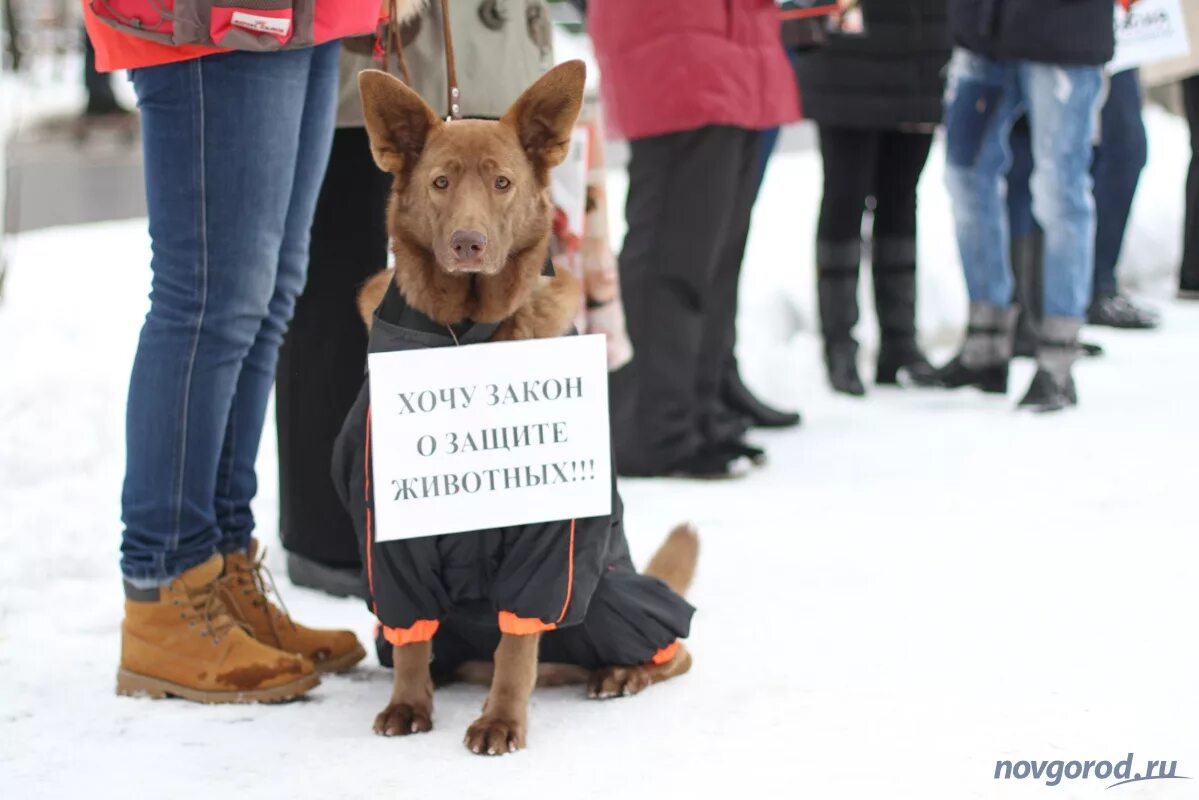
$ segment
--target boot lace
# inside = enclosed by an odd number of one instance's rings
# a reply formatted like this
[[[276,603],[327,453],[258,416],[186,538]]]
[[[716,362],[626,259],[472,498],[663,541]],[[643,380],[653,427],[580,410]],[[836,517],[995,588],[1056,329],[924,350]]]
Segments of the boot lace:
[[[241,591],[242,595],[252,597],[252,606],[256,608],[265,608],[267,620],[273,637],[276,642],[281,642],[277,621],[287,624],[294,632],[296,628],[271,572],[265,564],[266,547],[262,547],[256,559],[245,568],[237,564],[224,580],[234,585],[225,587],[226,591]],[[272,594],[282,608],[276,607],[267,597]]]
[[[203,628],[200,632],[201,637],[210,637],[214,645],[219,645],[222,636],[237,627],[247,630],[246,626],[233,618],[220,596],[219,582],[215,581],[202,587],[193,589],[181,582],[187,602],[177,599],[173,603],[181,608],[180,617],[188,621],[190,628],[200,624]]]

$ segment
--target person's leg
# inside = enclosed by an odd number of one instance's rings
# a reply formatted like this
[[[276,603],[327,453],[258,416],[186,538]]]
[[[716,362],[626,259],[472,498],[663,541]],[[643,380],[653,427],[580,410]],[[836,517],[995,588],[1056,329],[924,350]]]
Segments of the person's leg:
[[[1097,298],[1114,295],[1117,291],[1116,267],[1122,246],[1133,199],[1142,170],[1147,160],[1147,139],[1142,117],[1142,101],[1138,72],[1134,69],[1119,73],[1111,77],[1106,101],[1103,106],[1100,121],[1100,141],[1094,152],[1092,168],[1097,232],[1096,236],[1093,296]]]
[[[952,199],[958,243],[971,304],[1006,310],[1011,305],[1013,286],[1008,249],[1008,222],[1003,193],[1003,177],[1008,173],[1011,163],[1009,144],[1011,127],[1023,111],[1024,99],[1012,64],[995,60],[958,48],[951,63],[946,105],[946,129],[948,154],[947,183]]]
[[[213,556],[222,540],[215,504],[219,458],[243,363],[270,312],[291,198],[308,91],[309,51],[289,51],[267,55],[235,52],[134,71],[133,80],[141,108],[147,201],[153,255],[151,305],[141,334],[131,376],[127,415],[127,467],[123,495],[123,572],[136,586],[160,585]]]
[[[225,432],[216,487],[215,508],[222,539],[218,549],[225,554],[225,573],[229,586],[225,601],[258,640],[284,651],[304,656],[322,672],[340,672],[353,667],[366,653],[351,631],[311,629],[294,621],[267,596],[269,581],[262,573],[261,548],[251,539],[254,523],[249,505],[257,489],[255,464],[271,388],[274,382],[278,353],[299,295],[303,289],[308,262],[311,226],[332,143],[338,81],[339,44],[334,42],[308,50],[311,55],[288,205],[278,257],[274,291],[252,347],[244,358]],[[325,459],[326,481],[331,485],[328,469],[331,457]]]
[[[273,284],[266,314],[243,361],[226,425],[215,492],[215,507],[222,538],[220,549],[226,553],[247,550],[255,523],[249,505],[257,490],[255,464],[270,392],[274,382],[278,352],[306,276],[312,220],[331,146],[335,116],[339,49],[336,43],[313,48],[294,159]]]
[[[746,432],[747,424],[740,415],[731,413],[721,400],[719,390],[729,370],[735,368],[736,317],[740,276],[753,208],[759,185],[759,162],[762,134],[755,130],[742,130],[733,142],[727,157],[737,164],[729,207],[730,214],[724,240],[720,245],[719,258],[707,296],[708,317],[704,325],[695,392],[700,428],[707,442],[739,442]]]
[[[873,184],[881,135],[879,131],[828,126],[820,126],[820,143],[823,166],[823,193],[817,231],[817,281],[819,308],[828,378],[835,391],[860,396],[865,392],[856,367],[857,344],[852,335],[858,320],[858,285],[862,243],[861,238],[862,215]]]
[[[360,589],[361,562],[352,522],[334,491],[329,475],[333,444],[364,380],[367,342],[366,329],[357,311],[356,294],[365,280],[387,264],[388,239],[385,215],[392,177],[378,169],[372,157],[364,128],[343,128],[336,131],[329,166],[324,179],[313,222],[307,282],[280,353],[276,381],[276,417],[279,451],[280,532],[293,582],[341,592]],[[354,573],[349,581],[330,586],[298,559]]]
[[[874,214],[872,271],[875,303],[881,335],[876,381],[883,384],[896,383],[901,369],[911,374],[914,379],[931,376],[932,369],[916,343],[917,190],[918,184],[931,148],[933,137],[932,133],[907,133],[899,131],[886,131],[881,138],[874,182],[875,210]]]
[[[1033,168],[1033,164],[1030,128],[1026,117],[1022,117],[1013,125],[1009,139],[1009,144],[1011,155],[1011,165],[1007,174],[1006,185],[1007,193],[1006,198],[1009,223],[1009,234],[1013,241],[1032,234],[1036,224],[1032,212],[1032,197],[1030,184]]]
[[[961,353],[940,371],[936,382],[945,387],[976,386],[990,392],[1005,393],[1014,324],[1008,226],[1002,182],[1011,165],[1009,142],[1011,129],[1025,105],[1014,63],[997,61],[960,48],[953,55],[946,92],[947,160],[946,182],[952,198],[957,238],[970,300],[969,327]]]
[[[720,387],[720,404],[724,407],[726,417],[743,417],[754,427],[777,428],[792,427],[800,424],[801,418],[798,412],[784,411],[770,406],[752,393],[741,378],[735,351],[735,331],[729,345],[730,351],[726,357],[726,364]],[[758,158],[758,176],[753,195],[750,201],[751,211],[757,200],[768,163],[777,143],[780,132],[779,127],[761,131]],[[744,254],[744,240],[736,256],[739,264]]]
[[[780,128],[777,127],[761,131],[760,136],[761,138],[758,155],[758,170],[757,181],[759,190],[763,180],[771,157],[777,145],[781,130]]]
[[[127,471],[123,495],[125,603],[117,692],[218,702],[283,700],[303,693],[318,683],[312,662],[300,656],[301,648],[259,638],[267,630],[320,642],[307,655],[339,653],[336,666],[346,666],[363,653],[348,631],[330,635],[275,623],[282,615],[271,605],[257,602],[262,582],[244,554],[220,556],[222,536],[216,503],[220,455],[243,366],[272,311],[291,220],[297,169],[323,169],[323,155],[303,145],[302,124],[322,125],[308,118],[314,65],[323,56],[320,49],[266,54],[233,52],[133,72],[143,119],[143,146],[152,247],[153,290],[130,381],[127,430]],[[244,559],[241,571],[229,559]]]
[[[1155,328],[1159,321],[1156,313],[1139,307],[1119,293],[1116,269],[1124,242],[1133,201],[1141,173],[1147,161],[1148,145],[1142,114],[1142,94],[1137,70],[1133,69],[1112,76],[1100,120],[1100,141],[1095,150],[1091,173],[1093,178],[1096,213],[1095,261],[1092,298],[1087,316],[1091,324],[1125,328]]]
[[[742,131],[724,127],[705,128],[632,141],[627,208],[628,230],[619,260],[628,329],[635,353],[632,363],[611,374],[614,442],[617,465],[622,474],[651,475],[689,468],[686,463],[697,456],[704,444],[694,395],[702,340],[710,309],[710,290],[728,225],[738,166],[728,158]]]
[[[83,36],[85,47],[84,74],[84,83],[87,99],[84,114],[89,115],[103,115],[117,113],[128,113],[116,99],[112,85],[112,75],[97,72],[95,61],[96,53],[90,39],[84,29]]]
[[[1095,109],[1103,84],[1102,71],[1096,68],[1030,64],[1021,66],[1029,99],[1035,168],[1032,180],[1034,213],[1046,236],[1045,293],[1045,317],[1067,317],[1081,320],[1090,299],[1094,259],[1095,210],[1090,173],[1095,126]]]
[[[1044,316],[1037,358],[1040,375],[1050,376],[1037,381],[1021,404],[1044,410],[1052,410],[1076,403],[1070,369],[1078,349],[1077,337],[1090,299],[1094,271],[1095,209],[1090,171],[1097,107],[1103,87],[1102,69],[1026,63],[1019,68],[1028,98],[1035,168],[1032,180],[1034,213],[1045,234],[1044,292]]]
[[[1179,282],[1180,290],[1186,294],[1199,293],[1199,76],[1194,76],[1183,81],[1182,85],[1185,108],[1190,130],[1192,155],[1188,171],[1186,186],[1186,203],[1184,241],[1184,247]]]
[[[1009,218],[1010,254],[1016,303],[1019,307],[1013,350],[1016,356],[1034,357],[1037,345],[1037,325],[1040,319],[1043,292],[1041,277],[1043,238],[1032,213],[1031,177],[1033,168],[1031,133],[1026,116],[1020,118],[1012,129],[1009,141],[1012,155],[1012,164],[1007,176],[1007,206]]]

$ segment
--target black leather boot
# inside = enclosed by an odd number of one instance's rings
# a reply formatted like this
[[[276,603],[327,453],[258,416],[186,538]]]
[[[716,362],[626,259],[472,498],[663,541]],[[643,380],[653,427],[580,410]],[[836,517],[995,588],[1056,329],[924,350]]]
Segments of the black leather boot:
[[[1012,342],[1018,308],[1014,306],[1005,310],[977,302],[971,305],[969,323],[966,340],[960,353],[946,365],[934,371],[932,377],[926,382],[917,381],[921,385],[955,389],[970,385],[988,393],[1002,394],[1007,391],[1010,360],[1012,356]]]
[[[916,339],[916,243],[914,238],[880,237],[873,242],[873,272],[875,305],[881,333],[881,338],[875,382],[881,385],[898,385],[901,371],[914,382],[929,378],[934,370],[918,346]]]
[[[765,463],[765,452],[739,443],[711,443],[699,451],[678,462],[663,474],[668,477],[686,478],[704,480],[730,480],[742,478],[748,474],[750,465]]]
[[[1087,322],[1092,325],[1103,326],[1124,329],[1156,329],[1161,323],[1160,313],[1135,303],[1125,295],[1118,293],[1114,295],[1095,297],[1087,313]]]
[[[852,334],[859,317],[857,292],[861,252],[861,241],[856,239],[842,242],[819,241],[817,250],[818,296],[826,366],[829,382],[835,391],[856,396],[865,395],[865,389],[858,373],[856,361],[858,346]]]
[[[289,580],[295,585],[319,590],[336,597],[357,597],[368,600],[367,580],[361,568],[331,566],[294,552],[288,552],[286,561]]]
[[[855,341],[825,342],[825,362],[830,384],[835,391],[854,396],[865,396],[865,389],[858,372],[856,360],[858,349],[856,342]]]
[[[939,387],[953,389],[969,386],[977,388],[986,393],[1006,394],[1009,375],[1009,363],[996,364],[985,366],[967,366],[963,361],[962,356],[958,355],[947,364],[935,370],[931,382],[921,382],[917,380],[918,385]]]
[[[1079,354],[1078,333],[1081,327],[1081,320],[1061,317],[1048,317],[1043,320],[1041,338],[1037,353],[1038,369],[1028,391],[1019,403],[1019,407],[1037,412],[1050,412],[1063,410],[1078,405],[1077,392],[1072,374],[1072,364]]]
[[[879,385],[899,385],[901,373],[917,385],[927,385],[934,377],[936,371],[919,348],[914,339],[901,340],[897,339],[885,339],[881,342],[878,357],[875,383]]]
[[[796,412],[783,411],[768,405],[751,393],[742,380],[735,360],[731,360],[723,379],[721,389],[721,401],[732,411],[750,420],[753,427],[772,428],[784,428],[798,426],[801,422],[801,415]]]
[[[1038,369],[1028,391],[1019,403],[1019,407],[1038,413],[1044,413],[1058,411],[1078,405],[1077,393],[1072,375],[1067,375],[1064,381],[1060,381],[1051,373],[1043,369]]]

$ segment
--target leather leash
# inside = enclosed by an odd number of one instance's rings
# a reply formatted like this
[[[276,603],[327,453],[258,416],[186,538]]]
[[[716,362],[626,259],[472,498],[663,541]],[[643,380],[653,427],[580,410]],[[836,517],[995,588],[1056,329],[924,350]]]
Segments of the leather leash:
[[[461,119],[461,95],[456,72],[453,38],[449,16],[449,0],[440,0],[440,6],[446,62],[447,94],[447,121]],[[386,46],[396,54],[400,73],[405,83],[411,85],[412,81],[403,50],[401,27],[398,21],[397,0],[388,0],[388,16]],[[385,52],[382,60],[386,62]]]
[[[456,73],[453,40],[449,16],[449,0],[440,0],[442,18],[446,64],[447,88],[449,113],[447,119],[452,120],[461,120],[460,93]]]

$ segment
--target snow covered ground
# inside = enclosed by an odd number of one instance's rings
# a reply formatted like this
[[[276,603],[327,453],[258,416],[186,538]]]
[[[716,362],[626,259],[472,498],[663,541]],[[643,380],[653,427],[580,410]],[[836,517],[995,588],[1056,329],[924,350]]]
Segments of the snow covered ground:
[[[875,390],[865,401],[834,397],[825,388],[811,327],[811,263],[779,263],[779,237],[810,241],[819,175],[812,153],[782,157],[772,166],[750,244],[741,317],[742,364],[750,382],[772,400],[804,409],[802,430],[761,436],[772,462],[742,483],[628,482],[623,486],[635,554],[644,560],[674,522],[693,519],[703,536],[691,674],[633,699],[596,703],[567,688],[536,693],[529,751],[491,761],[468,755],[459,741],[484,698],[481,688],[455,687],[438,694],[435,732],[406,740],[375,738],[369,724],[386,699],[390,676],[372,664],[326,681],[308,700],[278,707],[211,707],[114,697],[122,598],[117,563],[126,381],[148,286],[148,244],[142,220],[20,236],[0,316],[0,797],[355,798],[398,797],[673,797],[697,795],[835,798],[1102,798],[1109,781],[1066,781],[1051,790],[1033,781],[995,781],[996,760],[1176,760],[1179,779],[1118,787],[1112,798],[1193,798],[1199,790],[1199,662],[1194,613],[1199,605],[1199,361],[1199,307],[1159,297],[1166,323],[1158,334],[1087,331],[1109,354],[1077,368],[1082,405],[1076,412],[1040,419],[1011,410],[1032,369],[1017,366],[1012,397]],[[1149,290],[1176,257],[1182,165],[1178,122],[1154,114],[1155,159],[1138,214],[1134,272]],[[947,345],[964,303],[935,153],[922,204],[922,322],[934,340]],[[372,622],[363,605],[288,587],[276,538],[273,431],[267,431],[261,462],[263,491],[256,510],[290,608],[305,623],[351,626],[367,638]]]

